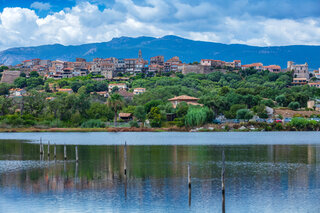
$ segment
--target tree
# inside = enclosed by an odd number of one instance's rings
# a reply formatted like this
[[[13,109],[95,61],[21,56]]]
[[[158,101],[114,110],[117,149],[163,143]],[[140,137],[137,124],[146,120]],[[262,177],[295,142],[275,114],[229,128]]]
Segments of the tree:
[[[5,83],[0,83],[0,95],[5,95],[9,94],[9,90],[11,87],[9,84]]]
[[[31,115],[36,117],[36,116],[40,117],[45,107],[45,97],[43,93],[40,93],[35,90],[31,90],[28,96],[24,96],[23,98],[24,106],[24,112]]]
[[[296,110],[301,107],[300,106],[299,102],[292,102],[288,105],[288,109],[289,108],[293,110]]]
[[[124,105],[124,101],[122,96],[121,96],[117,93],[112,94],[110,97],[109,97],[107,101],[107,105],[113,110],[114,114],[114,124],[116,127],[117,121],[118,111],[121,110]]]
[[[239,119],[250,120],[253,116],[253,115],[250,110],[246,109],[241,109],[237,111],[237,119]]]
[[[110,108],[109,108],[104,104],[97,102],[93,103],[92,103],[90,107],[87,111],[88,117],[91,119],[97,119],[108,120],[112,120],[114,116],[114,114]]]
[[[77,93],[79,89],[82,85],[79,81],[75,81],[71,83],[71,88],[75,94],[76,93]]]
[[[146,112],[144,106],[140,106],[142,105],[138,106],[135,108],[134,115],[138,120],[142,122],[142,127],[146,119]]]
[[[16,88],[23,88],[27,86],[27,81],[25,77],[18,77],[18,78],[14,80],[14,84]]]
[[[12,99],[11,98],[3,97],[5,96],[0,96],[0,115],[2,116],[8,114],[10,111],[10,109],[13,105]]]
[[[147,117],[150,121],[151,128],[152,127],[161,127],[161,116],[160,109],[157,107],[152,107],[150,111],[147,116]]]
[[[6,66],[0,66],[0,72],[4,72],[2,71],[7,70],[10,68]]]
[[[44,83],[43,79],[40,77],[32,77],[28,79],[27,80],[27,87],[31,89],[36,87],[40,85],[43,85]]]
[[[36,78],[40,76],[39,75],[38,72],[34,71],[31,71],[29,75],[31,79],[32,78]]]
[[[276,101],[280,106],[284,106],[285,102],[286,104],[286,99],[285,95],[282,94],[282,95],[277,96],[275,100],[276,100]]]
[[[185,122],[186,126],[192,127],[196,126],[200,126],[206,123],[207,121],[207,114],[208,108],[196,107],[189,107],[187,115],[185,117]]]

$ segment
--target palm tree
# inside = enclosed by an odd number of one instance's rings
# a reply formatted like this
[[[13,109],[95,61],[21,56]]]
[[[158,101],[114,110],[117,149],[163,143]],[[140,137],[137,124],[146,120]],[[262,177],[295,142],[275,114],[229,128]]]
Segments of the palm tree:
[[[122,109],[122,108],[124,104],[124,102],[123,97],[116,93],[114,94],[113,94],[109,97],[107,101],[107,105],[113,110],[115,114],[114,120],[114,124],[116,127],[117,121],[117,117],[118,113],[117,112]]]

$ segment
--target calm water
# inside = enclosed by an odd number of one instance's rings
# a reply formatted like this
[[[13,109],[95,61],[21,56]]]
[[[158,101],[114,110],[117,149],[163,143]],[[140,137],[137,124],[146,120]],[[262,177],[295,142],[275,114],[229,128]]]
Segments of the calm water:
[[[286,132],[276,133],[267,133],[0,133],[0,212],[222,212],[221,179],[221,152],[225,150],[226,160],[226,212],[320,212],[320,133],[310,132]],[[40,136],[45,143],[49,140],[57,145],[57,159],[53,160],[53,146],[51,146],[51,159],[47,155],[47,145],[44,157],[40,157],[38,140]],[[189,195],[187,181],[187,164],[191,164],[192,188]],[[127,153],[127,176],[124,175],[124,141],[128,142]],[[68,161],[63,161],[63,143],[67,143]],[[75,163],[75,144],[79,145],[79,163]]]

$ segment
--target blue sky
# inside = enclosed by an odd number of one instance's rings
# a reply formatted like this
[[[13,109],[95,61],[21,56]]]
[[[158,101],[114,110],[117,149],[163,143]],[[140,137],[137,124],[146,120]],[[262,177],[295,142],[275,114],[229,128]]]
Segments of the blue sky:
[[[171,34],[191,39],[224,43],[228,44],[237,43],[260,46],[289,45],[301,44],[308,45],[320,45],[320,0],[181,0],[56,0],[52,1],[16,0],[0,0],[0,50],[12,47],[37,45],[57,43],[68,45],[108,41],[114,37],[127,36],[149,36],[160,37]]]

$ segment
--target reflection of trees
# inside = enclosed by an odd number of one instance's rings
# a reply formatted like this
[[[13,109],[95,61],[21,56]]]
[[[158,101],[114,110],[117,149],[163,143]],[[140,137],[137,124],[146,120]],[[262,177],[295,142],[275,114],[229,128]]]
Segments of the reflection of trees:
[[[57,146],[57,162],[48,164],[47,168],[29,169],[0,175],[0,185],[5,186],[14,186],[29,193],[37,193],[50,191],[61,192],[68,190],[76,190],[99,189],[114,190],[123,186],[124,176],[123,150],[122,146],[79,146],[79,164],[76,172],[76,163],[72,161],[67,161],[65,170],[63,161],[58,161],[63,159],[63,146]],[[140,196],[143,196],[142,190],[147,181],[157,193],[164,193],[168,187],[180,187],[175,182],[187,177],[187,163],[191,162],[191,176],[198,181],[203,180],[200,184],[202,191],[210,194],[213,187],[219,188],[219,183],[221,168],[221,146],[129,146],[127,151],[128,157],[128,187],[133,184]],[[226,175],[227,183],[231,180],[235,190],[240,192],[241,186],[250,178],[254,187],[259,188],[267,181],[276,189],[281,190],[281,185],[286,184],[288,188],[297,186],[308,187],[310,176],[319,176],[319,170],[318,166],[320,162],[320,149],[316,146],[301,146],[273,145],[271,146],[224,146],[226,157]],[[39,160],[39,145],[22,143],[11,141],[5,141],[0,144],[0,159],[19,160]],[[68,159],[75,159],[74,146],[67,146]],[[172,196],[178,199],[179,195],[172,191]]]

